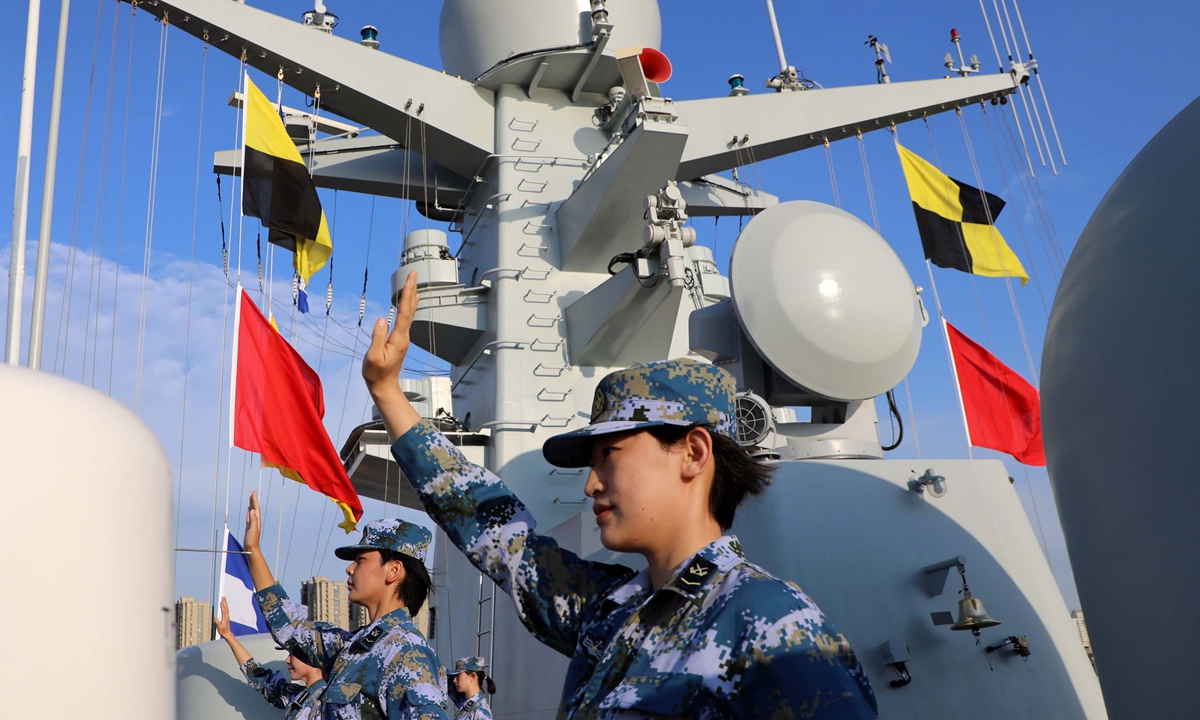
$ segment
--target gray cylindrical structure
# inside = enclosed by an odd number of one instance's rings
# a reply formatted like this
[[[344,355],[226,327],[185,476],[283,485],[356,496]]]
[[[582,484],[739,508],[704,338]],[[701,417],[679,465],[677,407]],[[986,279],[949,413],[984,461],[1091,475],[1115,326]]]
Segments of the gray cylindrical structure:
[[[476,78],[489,68],[511,56],[532,51],[590,43],[593,38],[590,0],[445,0],[440,20],[439,39],[443,69],[448,73],[470,79]],[[614,30],[609,50],[635,45],[659,49],[661,38],[661,19],[657,0],[607,0],[606,5]]]
[[[1200,618],[1193,609],[1200,592],[1200,521],[1199,445],[1196,434],[1200,387],[1195,364],[1200,348],[1194,317],[1200,302],[1200,238],[1190,211],[1200,193],[1200,101],[1193,102],[1152,139],[1116,181],[1086,226],[1065,270],[1048,326],[1042,365],[1043,423],[1049,470],[1110,716],[1115,720],[1193,716],[1195,701],[1192,690],[1194,652],[1200,641]]]

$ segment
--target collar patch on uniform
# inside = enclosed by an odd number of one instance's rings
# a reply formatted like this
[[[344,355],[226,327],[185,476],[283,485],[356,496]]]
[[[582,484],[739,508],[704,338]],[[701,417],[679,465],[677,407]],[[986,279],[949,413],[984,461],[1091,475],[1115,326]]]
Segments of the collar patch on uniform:
[[[696,556],[685,568],[676,579],[675,584],[683,590],[694,593],[706,585],[715,575],[718,569],[717,565],[711,561],[701,556]]]

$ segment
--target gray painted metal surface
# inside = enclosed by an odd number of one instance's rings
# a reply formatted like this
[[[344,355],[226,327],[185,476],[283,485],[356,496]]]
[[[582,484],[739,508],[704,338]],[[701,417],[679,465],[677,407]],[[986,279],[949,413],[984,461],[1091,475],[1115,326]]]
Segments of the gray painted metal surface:
[[[207,35],[212,47],[239,58],[244,48],[248,65],[274,78],[282,65],[286,84],[311,96],[320,87],[324,109],[379,132],[399,142],[407,138],[425,138],[424,156],[464,177],[472,177],[492,150],[491,93],[468,82],[240,3],[203,0],[160,0],[155,3],[139,3],[138,9],[160,18],[166,15],[170,24],[200,39]]]
[[[177,679],[177,720],[277,720],[283,716],[283,712],[269,705],[263,697],[248,685],[233,655],[225,641],[220,639],[179,650],[175,656]],[[268,669],[287,673],[284,661],[288,653],[277,649],[276,644],[269,634],[244,636],[239,639],[253,657]]]
[[[1200,639],[1200,620],[1192,609],[1200,590],[1195,558],[1200,557],[1200,486],[1194,479],[1200,456],[1195,416],[1200,397],[1194,362],[1200,351],[1194,316],[1200,297],[1194,270],[1200,260],[1197,233],[1186,212],[1200,192],[1195,169],[1200,162],[1200,101],[1194,101],[1161,130],[1120,175],[1087,224],[1065,269],[1048,325],[1042,364],[1043,422],[1049,470],[1108,708],[1114,720],[1195,716],[1191,656]]]

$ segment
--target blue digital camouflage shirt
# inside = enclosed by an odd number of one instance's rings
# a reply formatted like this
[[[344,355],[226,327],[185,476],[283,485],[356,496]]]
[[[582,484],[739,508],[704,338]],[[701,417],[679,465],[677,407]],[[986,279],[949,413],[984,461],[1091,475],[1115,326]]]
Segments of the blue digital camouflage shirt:
[[[394,610],[354,633],[329,623],[307,621],[305,609],[291,602],[283,588],[277,584],[255,593],[272,635],[285,648],[324,672],[327,682],[323,697],[323,719],[333,720],[449,720],[443,707],[446,699],[446,674],[437,657],[404,609]]]
[[[454,720],[493,720],[493,716],[488,702],[481,691],[468,699],[464,699],[462,694],[452,690],[451,695],[457,707],[457,712]]]
[[[558,715],[569,718],[638,718],[664,716],[704,718],[805,718],[871,720],[876,717],[876,702],[869,681],[847,641],[798,587],[780,580],[745,559],[737,538],[725,535],[682,564],[667,584],[652,592],[648,571],[638,573],[621,566],[585,561],[535,531],[535,522],[526,508],[496,475],[471,463],[427,421],[421,422],[392,445],[394,456],[430,514],[457,547],[512,597],[521,620],[537,639],[571,658]]]
[[[240,668],[250,686],[260,693],[274,707],[284,709],[286,720],[321,720],[321,701],[325,685],[324,679],[320,680],[307,687],[301,683],[293,683],[285,673],[278,671],[271,671],[250,657]]]

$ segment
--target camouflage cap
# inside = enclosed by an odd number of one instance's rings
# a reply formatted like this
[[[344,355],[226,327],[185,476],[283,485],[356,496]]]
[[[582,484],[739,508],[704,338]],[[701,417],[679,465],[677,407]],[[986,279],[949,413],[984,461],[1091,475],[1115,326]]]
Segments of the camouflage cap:
[[[430,531],[418,525],[395,518],[372,521],[364,527],[363,535],[358,544],[337,548],[334,555],[343,560],[353,560],[359,552],[366,550],[390,550],[407,555],[424,562],[427,550],[432,538]]]
[[[666,425],[684,426],[703,425],[715,432],[736,440],[735,381],[729,373],[713,365],[689,359],[677,359],[637,365],[611,373],[602,379],[595,392],[589,426],[552,437],[543,444],[543,456],[553,465],[567,468],[584,467],[590,464],[591,437],[606,434]]]
[[[484,658],[480,656],[470,656],[472,657],[461,658],[456,661],[453,670],[447,672],[447,676],[451,676],[466,672],[473,672],[484,671],[486,667],[486,662]]]

